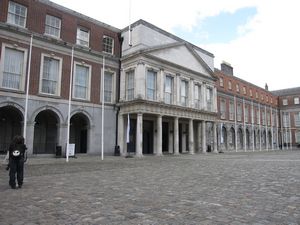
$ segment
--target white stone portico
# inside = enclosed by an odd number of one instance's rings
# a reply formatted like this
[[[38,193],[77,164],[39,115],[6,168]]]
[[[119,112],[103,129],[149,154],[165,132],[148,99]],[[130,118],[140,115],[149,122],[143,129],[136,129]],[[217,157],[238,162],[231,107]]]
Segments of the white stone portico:
[[[132,46],[128,48],[128,30],[124,30],[122,34],[124,40],[122,50],[120,84],[120,93],[118,121],[118,142],[122,156],[133,154],[138,157],[148,154],[158,155],[188,153],[192,154],[209,150],[217,152],[217,93],[215,85],[216,78],[213,72],[213,55],[208,52],[158,28],[141,20],[132,25]]]

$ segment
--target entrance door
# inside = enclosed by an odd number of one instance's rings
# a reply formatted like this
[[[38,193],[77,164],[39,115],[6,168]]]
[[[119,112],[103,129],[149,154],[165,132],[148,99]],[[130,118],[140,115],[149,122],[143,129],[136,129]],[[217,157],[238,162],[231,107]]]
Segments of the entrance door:
[[[169,124],[167,122],[163,122],[162,125],[162,150],[163,152],[167,152],[169,151],[168,146],[169,148]]]
[[[143,154],[153,154],[153,121],[143,121]]]

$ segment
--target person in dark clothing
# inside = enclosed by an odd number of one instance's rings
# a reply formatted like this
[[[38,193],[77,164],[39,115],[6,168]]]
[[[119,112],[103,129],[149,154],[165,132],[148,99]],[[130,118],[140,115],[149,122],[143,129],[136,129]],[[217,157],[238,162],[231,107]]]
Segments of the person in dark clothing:
[[[24,160],[25,152],[27,148],[25,144],[24,143],[24,139],[22,136],[18,135],[13,138],[12,142],[9,147],[9,170],[10,168],[9,175],[9,185],[10,185],[12,189],[16,189],[16,175],[17,173],[17,177],[18,187],[21,188],[23,184],[23,179],[24,173],[23,175],[24,167]]]

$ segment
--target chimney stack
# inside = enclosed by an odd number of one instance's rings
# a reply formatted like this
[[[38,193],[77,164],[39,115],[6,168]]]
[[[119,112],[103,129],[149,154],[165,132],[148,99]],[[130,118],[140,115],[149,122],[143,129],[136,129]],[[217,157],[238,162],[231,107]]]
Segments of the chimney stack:
[[[268,91],[268,86],[266,82],[265,86],[265,90]]]
[[[232,65],[226,62],[224,60],[221,64],[221,71],[228,75],[234,76],[233,75],[233,67],[231,66]]]

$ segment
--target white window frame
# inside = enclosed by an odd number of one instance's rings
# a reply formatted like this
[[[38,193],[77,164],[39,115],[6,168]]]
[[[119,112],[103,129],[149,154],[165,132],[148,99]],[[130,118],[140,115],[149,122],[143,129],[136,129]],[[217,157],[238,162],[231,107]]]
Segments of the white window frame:
[[[16,26],[25,28],[26,27],[27,17],[27,7],[21,4],[17,3],[13,1],[9,1],[7,13],[7,23],[11,24]],[[24,7],[25,9],[25,13],[24,17],[23,15],[16,14],[16,12],[11,12],[9,11],[10,5],[10,4],[14,4],[15,6],[16,8],[16,6],[20,7]],[[15,16],[24,18],[24,23],[25,24],[21,25],[15,22],[16,18],[17,17]],[[13,18],[8,15],[10,15],[14,16],[12,21],[12,19],[9,18]]]
[[[115,103],[115,75],[116,73],[114,71],[110,70],[105,70],[105,73],[103,74],[107,75],[105,74],[110,74],[112,77],[112,81],[111,85],[112,89],[110,90],[111,94],[111,101],[106,101],[105,98],[105,81],[104,82],[104,102],[107,103]],[[101,88],[101,95],[102,95],[103,91]],[[102,101],[102,96],[99,96],[101,97],[101,103]],[[104,76],[104,81],[105,79],[105,78]],[[102,84],[101,87],[102,89]]]
[[[236,91],[239,92],[240,92],[239,84],[236,84]]]
[[[214,96],[213,92],[214,88],[211,86],[206,86],[206,102],[207,110],[209,111],[213,111],[214,109]],[[211,93],[211,97],[210,95]]]
[[[194,107],[197,109],[201,109],[202,107],[202,101],[201,103],[202,97],[201,99],[202,91],[202,87],[201,83],[195,83],[194,86]],[[196,86],[198,89],[198,96],[196,96]]]
[[[219,80],[220,86],[223,87],[224,87],[224,81],[222,77],[220,77]]]
[[[0,74],[0,88],[4,89],[13,90],[24,91],[25,87],[25,82],[27,74],[26,75],[27,67],[27,55],[28,50],[27,49],[14,46],[8,44],[2,43],[1,55]],[[2,86],[3,80],[4,66],[5,60],[5,49],[8,48],[15,50],[24,52],[23,65],[23,70],[21,74],[20,87],[19,89],[16,89]]]
[[[91,86],[91,80],[92,70],[92,66],[90,65],[88,65],[84,63],[84,64],[80,62],[74,62],[74,70],[73,87],[73,91],[72,95],[74,99],[76,99],[88,101],[90,100]],[[76,74],[77,76],[76,72],[76,68],[78,64],[80,66],[87,67],[89,69],[88,76],[89,76],[88,79],[87,96],[86,98],[75,97],[75,88]]]
[[[234,102],[232,101],[230,101],[229,104],[229,120],[234,120],[235,118],[234,117],[235,115],[234,110],[235,110],[234,106]]]
[[[46,14],[45,21],[45,33],[44,33],[45,35],[57,38],[60,38],[61,30],[61,19],[59,17],[53,16],[49,14]],[[51,20],[58,20],[59,22],[59,27],[55,27],[55,26],[51,24],[47,24],[47,18],[49,18]],[[51,31],[56,30],[58,30],[58,35],[55,35],[50,32],[51,33],[47,33],[47,28],[48,26]]]
[[[231,90],[232,90],[232,82],[230,81],[228,81],[228,89]]]
[[[180,79],[180,105],[183,106],[188,107],[189,103],[189,80],[184,78]],[[186,95],[182,95],[182,86],[183,82],[185,85],[185,89],[186,87],[185,94]],[[184,97],[184,102],[182,101],[183,99]]]
[[[130,101],[134,99],[135,97],[135,69],[131,68],[133,69],[130,69],[126,71],[125,72],[125,99],[128,101]],[[129,89],[128,88],[128,74],[132,74],[133,78],[133,88]],[[131,97],[129,100],[128,91],[131,90],[132,90],[133,89],[132,99]]]
[[[243,86],[243,94],[246,95],[247,94],[246,87],[247,86]]]
[[[299,99],[299,97],[294,97],[294,103],[295,105],[299,105],[300,104]]]
[[[242,121],[242,104],[241,103],[237,103],[237,121]]]
[[[157,99],[157,82],[158,70],[156,70],[152,68],[147,68],[146,71],[146,78],[145,83],[146,89],[145,87],[146,94],[145,92],[146,96],[146,99],[152,101],[156,101]],[[148,98],[148,89],[151,90],[153,89],[148,88],[148,72],[153,72],[155,74],[154,87],[154,95],[152,100],[152,98]]]
[[[252,89],[249,89],[250,97],[252,97],[253,96]]]
[[[167,104],[173,104],[174,100],[174,84],[175,76],[171,74],[167,73],[166,73],[164,77],[164,102]],[[167,77],[171,78],[171,92],[169,93],[170,92],[166,92],[166,83]],[[170,100],[171,98],[170,102],[167,102],[166,99],[166,94],[170,94]]]
[[[286,106],[288,105],[288,99],[283,99],[282,102],[283,105]]]
[[[296,130],[295,133],[295,140],[297,144],[300,144],[300,130]]]
[[[86,28],[79,26],[77,28],[76,40],[76,44],[81,46],[89,48],[90,42],[89,44],[90,40],[90,30]],[[80,36],[81,32],[83,32],[87,33],[87,38],[86,40],[84,39]],[[88,44],[83,44],[83,43],[87,43]]]
[[[114,53],[114,38],[111,37],[106,35],[103,35],[102,44],[103,42],[103,51],[106,53],[113,55]],[[106,39],[111,39],[112,41],[111,52],[106,51],[106,46],[108,46],[108,44],[103,41]],[[110,46],[109,47],[110,49]]]
[[[226,119],[226,103],[225,99],[220,99],[220,115],[221,119]]]
[[[39,93],[47,95],[60,96],[61,90],[61,86],[62,68],[62,63],[63,59],[59,57],[55,56],[54,56],[47,54],[42,53],[41,56],[40,74],[39,89]],[[43,78],[44,66],[44,61],[45,57],[52,58],[59,61],[59,66],[58,77],[56,93],[55,94],[47,93],[42,91]]]

